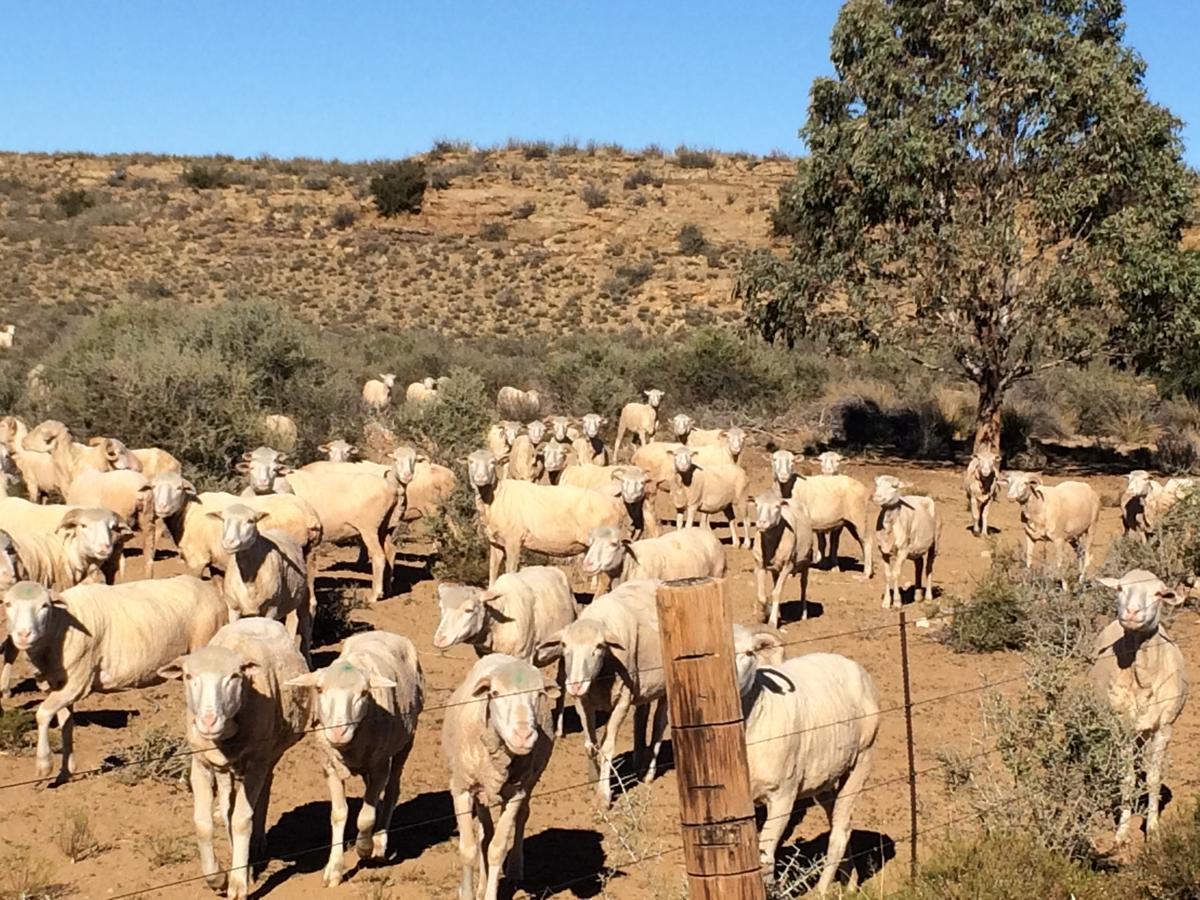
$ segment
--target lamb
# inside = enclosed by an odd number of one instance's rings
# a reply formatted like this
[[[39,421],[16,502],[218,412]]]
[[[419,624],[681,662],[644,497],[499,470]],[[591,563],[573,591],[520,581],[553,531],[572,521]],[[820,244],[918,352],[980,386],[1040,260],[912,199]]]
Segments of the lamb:
[[[301,740],[308,721],[311,692],[288,688],[285,683],[307,672],[304,661],[281,623],[264,618],[247,618],[220,628],[208,645],[179,657],[159,671],[165,677],[183,680],[187,708],[186,723],[187,740],[192,749],[190,778],[194,805],[194,819],[202,873],[210,887],[235,900],[246,900],[250,887],[252,854],[260,857],[266,850],[266,820],[275,766],[286,750]],[[228,828],[232,850],[231,867],[225,872],[219,867],[213,847],[213,799],[215,793]]]
[[[1057,567],[1062,570],[1064,549],[1069,544],[1074,548],[1079,559],[1081,582],[1091,561],[1090,547],[1100,510],[1100,499],[1092,487],[1086,483],[1075,481],[1066,481],[1054,486],[1044,486],[1040,474],[1013,472],[1007,477],[1009,499],[1017,501],[1021,507],[1021,517],[1025,533],[1025,554],[1027,566],[1032,566],[1035,542],[1050,542],[1055,550]],[[1066,589],[1065,572],[1062,576],[1062,587]]]
[[[304,554],[300,546],[282,531],[259,531],[258,524],[267,514],[236,502],[219,511],[210,511],[207,517],[220,521],[222,528],[221,546],[230,561],[225,571],[224,592],[230,622],[236,622],[241,616],[262,616],[287,622],[289,632],[294,638],[298,633],[300,650],[307,660],[310,652],[314,598],[310,596]]]
[[[554,437],[543,447],[542,461],[543,467],[548,483],[555,485],[560,483],[563,474],[567,467],[567,446],[560,442]]]
[[[766,816],[759,838],[760,862],[768,879],[773,879],[776,850],[799,799],[813,798],[822,806],[830,822],[828,849],[816,888],[818,895],[826,895],[842,862],[849,841],[851,813],[869,775],[879,723],[879,696],[871,677],[857,662],[833,653],[812,653],[782,661],[783,648],[777,635],[735,626],[733,638],[736,671],[741,695],[752,797],[756,805],[766,805]],[[773,664],[761,665],[764,657]]]
[[[611,496],[614,492],[621,498],[631,525],[631,533],[634,540],[642,537],[645,531],[651,536],[658,536],[659,527],[652,505],[648,501],[647,485],[648,481],[646,474],[637,466],[598,466],[586,464],[567,468],[558,480],[557,484],[588,488]]]
[[[520,433],[512,441],[507,463],[506,478],[529,482],[539,481],[542,475],[542,467],[540,457],[536,445],[527,433]]]
[[[298,443],[298,429],[295,421],[290,417],[284,414],[266,414],[263,419],[263,432],[269,443],[285,451],[293,451]]]
[[[1150,571],[1134,569],[1118,579],[1102,578],[1098,582],[1117,591],[1117,618],[1106,626],[1095,642],[1091,678],[1099,693],[1128,723],[1136,737],[1134,758],[1124,780],[1116,840],[1119,845],[1127,840],[1132,814],[1131,804],[1136,794],[1138,758],[1144,767],[1148,800],[1145,831],[1152,836],[1158,827],[1161,779],[1173,725],[1182,711],[1188,692],[1183,655],[1160,622],[1162,603],[1178,607],[1186,597],[1170,589]]]
[[[653,781],[667,719],[667,705],[656,602],[658,580],[628,581],[593,600],[571,624],[542,644],[542,652],[548,655],[561,653],[566,671],[567,696],[572,697],[584,728],[585,748],[597,771],[599,796],[605,806],[611,806],[612,794],[610,781],[617,737],[629,709],[634,707],[634,765],[639,768],[645,752],[644,733],[651,703],[656,704],[651,732],[651,755],[644,780]],[[602,746],[597,746],[596,713],[611,709]]]
[[[389,373],[379,375],[379,379],[371,379],[365,382],[362,391],[362,403],[368,412],[377,414],[389,405],[391,400],[391,392],[395,385],[396,375]]]
[[[719,578],[725,575],[726,563],[724,548],[713,532],[703,529],[689,529],[634,541],[623,539],[619,530],[611,527],[600,527],[592,530],[583,563],[584,572],[593,576],[606,576],[613,587],[627,581],[648,579],[671,580],[709,576]]]
[[[497,407],[503,417],[528,423],[540,415],[540,396],[536,390],[523,391],[511,386],[502,386],[499,390],[497,396]]]
[[[502,866],[507,880],[516,883],[524,878],[524,831],[529,812],[529,797],[545,769],[553,747],[554,735],[550,718],[550,703],[558,698],[558,687],[544,682],[542,674],[527,662],[502,654],[490,654],[477,662],[448,701],[442,732],[442,751],[450,771],[449,788],[457,821],[462,875],[458,895],[461,900],[497,900]]]
[[[973,455],[965,471],[964,486],[972,521],[971,530],[978,535],[985,536],[989,534],[987,521],[989,509],[998,492],[1000,477],[998,459],[994,453],[987,451],[980,451]]]
[[[737,522],[741,518],[744,534],[743,547],[751,547],[751,539],[745,507],[745,499],[748,487],[748,477],[744,469],[734,463],[710,463],[702,466],[696,463],[696,450],[684,447],[674,454],[675,469],[680,481],[686,501],[686,515],[684,527],[692,527],[699,512],[701,527],[710,528],[710,515],[724,512],[728,519],[733,546],[738,547]]]
[[[805,510],[772,493],[764,493],[755,498],[756,516],[756,531],[753,547],[756,581],[756,597],[761,621],[778,628],[782,593],[788,578],[793,572],[799,572],[801,591],[800,598],[802,619],[807,619],[807,598],[809,570],[814,561],[814,536],[811,523]],[[769,601],[767,594],[768,583],[770,587]]]
[[[29,575],[31,580],[48,581],[52,574],[62,582],[104,581],[112,583],[116,576],[122,547],[132,534],[131,529],[117,514],[108,509],[96,508],[83,509],[57,505],[40,505],[18,498],[0,499],[0,529],[29,547],[33,546],[32,535],[43,539],[35,542],[55,555],[54,559],[27,560],[28,564],[36,567],[39,576]],[[55,546],[61,547],[61,551],[50,548]]]
[[[599,430],[608,421],[596,413],[590,413],[582,416],[581,423],[582,433],[575,437],[571,443],[578,464],[590,464],[604,467],[608,462],[608,454]]]
[[[841,561],[838,550],[841,529],[847,529],[863,549],[864,578],[869,579],[873,576],[874,533],[868,526],[868,507],[871,491],[849,475],[828,475],[796,476],[791,484],[789,502],[805,511],[818,538],[818,556],[827,556],[841,568]],[[773,468],[777,483],[783,489],[783,482],[779,480],[781,474],[773,458]],[[820,538],[828,533],[828,554],[821,549]]]
[[[489,451],[481,450],[471,454],[467,461],[469,474],[476,493],[476,506],[491,546],[489,562],[489,586],[495,585],[502,561],[509,573],[517,571],[521,550],[527,549],[553,556],[570,556],[585,552],[591,528],[605,525],[618,526],[624,513],[623,504],[616,498],[583,488],[540,485],[511,480],[497,481],[496,459]]]
[[[142,535],[143,545],[142,555],[145,578],[153,577],[153,572],[157,529],[151,485],[140,472],[125,470],[115,470],[104,472],[84,472],[76,477],[67,488],[65,498],[68,505],[79,507],[109,509],[116,513],[137,532]]]
[[[410,383],[406,389],[406,402],[411,405],[418,406],[436,399],[438,395],[437,380],[431,377],[426,377],[422,381]]]
[[[424,682],[415,647],[407,637],[383,631],[371,631],[347,637],[339,656],[326,668],[289,679],[285,687],[310,689],[316,740],[322,750],[322,762],[331,797],[331,846],[322,881],[327,888],[340,884],[343,876],[343,843],[348,810],[345,794],[345,780],[353,774],[364,779],[364,798],[357,822],[356,850],[360,860],[386,858],[388,834],[398,795],[401,775],[410,752],[424,700]]]
[[[135,581],[117,585],[80,584],[57,595],[36,582],[18,582],[3,595],[8,637],[4,659],[10,663],[16,651],[26,651],[41,680],[49,684],[49,692],[36,713],[38,731],[35,772],[40,779],[52,771],[49,725],[56,717],[62,733],[62,766],[59,779],[65,781],[74,770],[72,707],[94,691],[111,692],[157,683],[157,670],[177,656],[204,646],[224,622],[224,603],[212,586],[189,575],[151,581]]]
[[[884,608],[900,608],[902,604],[899,582],[901,567],[906,559],[913,560],[915,571],[915,597],[920,598],[923,572],[925,579],[924,600],[933,600],[933,567],[940,538],[941,524],[933,499],[927,497],[901,494],[909,486],[893,476],[881,475],[875,478],[875,489],[873,499],[881,508],[876,523],[876,540],[884,565],[885,581],[882,604]]]
[[[626,433],[637,437],[639,444],[645,447],[656,431],[657,425],[657,412],[664,394],[660,389],[643,390],[647,403],[629,402],[623,407],[619,418],[616,438],[613,450],[613,460],[618,460],[622,441]]]

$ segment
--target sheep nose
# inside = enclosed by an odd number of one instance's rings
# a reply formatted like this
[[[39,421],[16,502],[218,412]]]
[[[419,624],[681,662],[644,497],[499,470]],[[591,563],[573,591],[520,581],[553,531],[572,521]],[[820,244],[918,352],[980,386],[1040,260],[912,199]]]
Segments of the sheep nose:
[[[217,717],[215,713],[211,712],[204,712],[199,718],[199,723],[205,730],[210,731],[214,728],[217,722]]]
[[[30,630],[17,630],[14,634],[14,640],[19,643],[24,644],[28,644],[31,640],[32,635]]]
[[[329,738],[332,743],[344,743],[347,739],[347,727],[343,725],[339,725],[329,729]]]

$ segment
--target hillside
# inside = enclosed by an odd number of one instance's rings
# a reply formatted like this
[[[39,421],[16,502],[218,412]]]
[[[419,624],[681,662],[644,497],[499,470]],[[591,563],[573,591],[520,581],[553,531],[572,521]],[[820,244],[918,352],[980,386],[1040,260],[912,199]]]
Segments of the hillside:
[[[453,335],[559,333],[569,330],[618,331],[632,324],[652,334],[686,323],[738,320],[730,295],[737,257],[744,249],[765,244],[778,187],[794,170],[793,160],[714,155],[687,160],[601,148],[582,150],[519,143],[503,150],[452,149],[425,157],[432,183],[421,214],[385,219],[376,213],[366,187],[376,166],[307,160],[195,160],[176,157],[0,154],[0,276],[5,287],[0,316],[30,333],[62,320],[44,307],[67,313],[130,296],[173,302],[213,302],[232,297],[268,297],[286,302],[321,324],[342,328],[372,325],[431,328]],[[703,240],[686,256],[677,237],[685,224],[698,225]],[[585,192],[608,202],[589,208]],[[208,175],[219,187],[195,188]]]

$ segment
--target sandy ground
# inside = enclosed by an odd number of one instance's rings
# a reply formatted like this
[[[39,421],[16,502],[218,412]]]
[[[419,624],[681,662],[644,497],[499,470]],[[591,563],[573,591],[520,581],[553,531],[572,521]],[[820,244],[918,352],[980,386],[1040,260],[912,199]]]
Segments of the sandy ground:
[[[10,855],[0,870],[0,893],[15,888],[13,871],[39,870],[80,897],[147,896],[181,898],[211,896],[197,876],[188,790],[153,781],[126,786],[107,773],[79,779],[59,788],[9,784],[33,777],[33,759],[0,755],[0,839]],[[528,829],[526,879],[516,896],[679,898],[683,883],[674,773],[631,789],[626,799],[607,815],[599,815],[593,787],[579,785],[589,778],[578,727],[569,719],[569,734],[558,744],[535,797]],[[387,865],[349,869],[347,881],[327,897],[441,898],[453,895],[459,878],[455,836],[441,753],[439,709],[474,659],[462,646],[442,655],[431,649],[437,618],[433,587],[417,554],[408,553],[401,558],[412,589],[355,616],[369,625],[409,635],[420,649],[428,686],[427,706],[403,780]],[[805,641],[791,652],[836,651],[857,660],[872,674],[882,695],[883,714],[872,776],[854,811],[853,852],[878,888],[897,883],[907,869],[909,804],[907,796],[902,695],[896,617],[880,608],[881,576],[866,584],[856,572],[817,571],[809,586],[815,617],[787,625],[788,640]],[[978,750],[980,685],[1010,679],[1006,689],[1019,689],[1020,663],[1015,655],[956,656],[915,627],[910,636],[917,770],[937,767],[939,750]],[[327,845],[329,803],[311,737],[285,755],[277,771],[269,821],[270,861],[258,878],[259,894],[282,900],[320,892]],[[178,684],[89,698],[78,708],[77,763],[80,770],[97,767],[107,755],[156,726],[181,734],[183,701]],[[945,523],[935,582],[944,594],[964,593],[988,564],[988,543],[969,534],[958,470],[853,463],[847,471],[865,481],[882,471],[898,473],[937,500]],[[1194,793],[1200,762],[1186,749],[1200,739],[1200,703],[1192,702],[1177,725],[1166,783],[1179,798]],[[920,777],[921,852],[964,825],[944,826],[958,811],[946,797],[936,770]],[[83,809],[103,849],[91,858],[71,864],[55,841],[67,814]],[[736,620],[749,621],[753,614],[753,572],[748,551],[732,551],[727,590]],[[811,851],[821,847],[827,825],[820,811],[810,811],[787,841]],[[1194,612],[1185,610],[1172,628],[1187,657],[1195,657],[1200,624]],[[1002,543],[1019,539],[1018,510],[1002,500],[992,515]],[[1102,551],[1119,529],[1118,510],[1104,508],[1096,546]],[[1115,497],[1122,487],[1119,477],[1089,478],[1102,496]],[[348,569],[354,553],[338,551],[339,565],[325,577],[364,577]],[[756,488],[764,487],[768,472],[761,451],[750,463]],[[28,680],[12,703],[33,707],[39,700]],[[154,867],[165,846],[173,848],[178,861]],[[322,665],[334,656],[329,646],[317,656]],[[854,543],[847,540],[842,555],[857,555]],[[220,859],[228,861],[228,849],[218,840]],[[358,805],[352,799],[349,838]]]

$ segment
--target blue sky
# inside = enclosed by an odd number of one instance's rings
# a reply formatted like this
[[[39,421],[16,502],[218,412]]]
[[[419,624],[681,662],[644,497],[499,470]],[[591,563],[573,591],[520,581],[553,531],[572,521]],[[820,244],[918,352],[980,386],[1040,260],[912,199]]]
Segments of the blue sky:
[[[426,149],[435,137],[454,137],[491,145],[510,137],[615,141],[629,146],[690,144],[765,152],[777,147],[795,154],[812,76],[829,72],[828,37],[840,3],[835,0],[743,0],[737,3],[609,0],[329,3],[310,0],[216,2],[77,0],[4,5],[4,52],[0,54],[0,150],[158,151],[170,153],[340,157],[348,160],[401,156]],[[1129,0],[1129,38],[1149,62],[1149,93],[1187,122],[1200,124],[1196,35],[1200,33],[1200,3],[1190,0]],[[1189,124],[1184,133],[1191,165],[1200,163],[1197,126]]]

